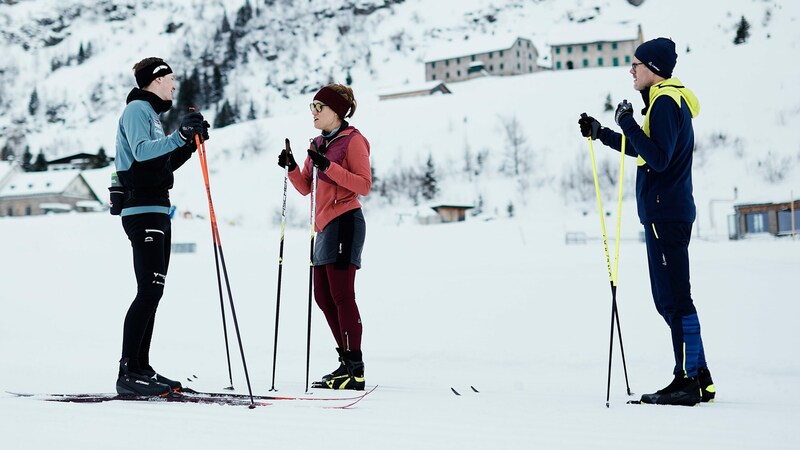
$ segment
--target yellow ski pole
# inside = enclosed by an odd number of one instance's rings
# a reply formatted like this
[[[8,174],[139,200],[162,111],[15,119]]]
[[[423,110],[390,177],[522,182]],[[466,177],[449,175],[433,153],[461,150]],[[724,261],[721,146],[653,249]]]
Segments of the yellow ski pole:
[[[617,275],[618,268],[621,219],[622,191],[625,149],[625,139],[623,134],[623,141],[621,153],[621,168],[620,172],[616,245],[615,252],[615,268],[612,270],[603,210],[592,140],[591,137],[588,138],[596,195],[601,223],[601,228],[603,236],[603,241],[612,295],[612,310],[610,336],[609,357],[607,385],[607,397],[606,406],[609,407],[610,399],[611,368],[612,362],[614,329],[615,321],[619,333],[620,345],[622,355],[628,395],[632,395],[629,387],[626,364],[619,320],[616,299]]]

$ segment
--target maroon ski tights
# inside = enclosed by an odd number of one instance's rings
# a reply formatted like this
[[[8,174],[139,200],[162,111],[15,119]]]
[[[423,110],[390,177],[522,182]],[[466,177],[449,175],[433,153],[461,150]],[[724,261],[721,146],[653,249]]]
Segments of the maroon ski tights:
[[[361,350],[362,324],[358,308],[356,304],[354,286],[355,282],[356,266],[351,264],[343,269],[336,269],[333,263],[314,267],[314,292],[316,302],[324,314],[338,346],[344,351],[352,351]]]

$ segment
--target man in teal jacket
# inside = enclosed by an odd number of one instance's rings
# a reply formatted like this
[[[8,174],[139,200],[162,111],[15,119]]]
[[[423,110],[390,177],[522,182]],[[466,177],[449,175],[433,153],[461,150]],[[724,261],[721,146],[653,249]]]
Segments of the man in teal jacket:
[[[169,189],[173,186],[173,172],[186,162],[195,150],[194,136],[198,134],[207,139],[207,124],[200,113],[192,112],[182,118],[179,129],[166,136],[158,115],[171,109],[175,82],[171,67],[160,58],[147,58],[135,64],[133,68],[138,87],[129,92],[126,106],[119,121],[117,136],[115,166],[120,186],[116,187],[118,198],[112,201],[112,212],[122,215],[122,224],[133,250],[134,269],[137,282],[137,293],[127,312],[124,323],[122,353],[116,387],[117,392],[122,395],[165,395],[181,388],[181,384],[157,373],[150,364],[149,352],[156,311],[163,293],[170,256],[171,235]]]
[[[652,294],[658,311],[670,327],[675,361],[673,381],[666,387],[652,394],[645,394],[640,398],[643,403],[668,404],[692,406],[713,400],[715,389],[706,361],[697,312],[691,296],[688,247],[696,211],[692,193],[692,159],[694,147],[694,135],[692,120],[699,112],[699,103],[694,94],[671,75],[677,60],[674,42],[666,38],[658,38],[642,44],[637,48],[630,72],[633,76],[635,89],[640,92],[645,103],[643,127],[639,127],[633,116],[633,107],[626,99],[618,105],[614,119],[623,131],[624,136],[600,125],[598,121],[584,113],[579,120],[582,136],[600,140],[606,145],[620,152],[622,139],[626,139],[626,154],[637,157],[636,197],[639,218],[644,227]]]

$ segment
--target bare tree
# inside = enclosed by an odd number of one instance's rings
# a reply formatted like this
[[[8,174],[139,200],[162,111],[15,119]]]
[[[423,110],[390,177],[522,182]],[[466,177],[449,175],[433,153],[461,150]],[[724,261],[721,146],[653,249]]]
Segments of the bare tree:
[[[522,125],[516,116],[510,116],[512,117],[500,118],[501,127],[505,140],[505,157],[501,168],[501,172],[518,176],[522,173],[528,171],[531,167],[531,160],[532,153],[527,143],[528,139],[523,130]]]

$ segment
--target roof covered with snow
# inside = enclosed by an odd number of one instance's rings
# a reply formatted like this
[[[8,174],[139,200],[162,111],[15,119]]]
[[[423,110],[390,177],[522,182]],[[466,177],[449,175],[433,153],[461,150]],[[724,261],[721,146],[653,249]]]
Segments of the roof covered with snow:
[[[443,44],[432,46],[425,54],[425,61],[428,62],[490,52],[509,49],[515,44],[518,39],[530,40],[529,38],[512,34],[503,34],[481,35],[477,35],[466,36],[466,39],[447,42]]]
[[[26,172],[14,175],[0,190],[0,197],[30,195],[54,194],[63,192],[76,177],[80,176],[80,171],[76,170],[66,170],[62,171]]]

